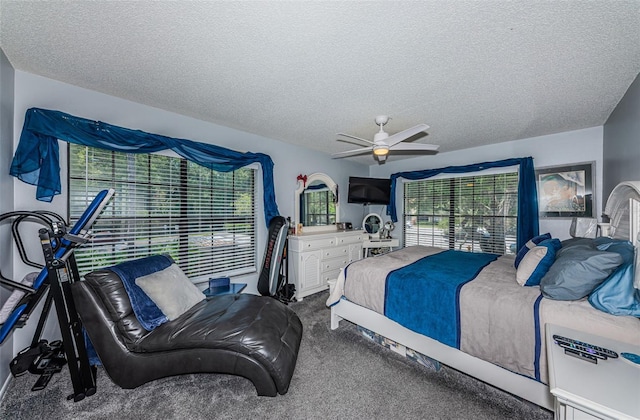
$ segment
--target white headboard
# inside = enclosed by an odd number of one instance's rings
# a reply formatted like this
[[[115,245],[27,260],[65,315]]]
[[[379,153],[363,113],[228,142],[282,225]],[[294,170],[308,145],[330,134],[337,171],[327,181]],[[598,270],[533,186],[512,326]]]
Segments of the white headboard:
[[[612,191],[608,199],[604,212],[610,219],[610,236],[619,239],[628,239],[637,246],[638,234],[640,227],[640,181],[626,181],[617,185]]]
[[[635,258],[634,287],[640,290],[640,181],[626,181],[617,185],[612,191],[607,201],[604,213],[610,217],[610,236],[614,238],[630,240],[634,245],[636,249]]]

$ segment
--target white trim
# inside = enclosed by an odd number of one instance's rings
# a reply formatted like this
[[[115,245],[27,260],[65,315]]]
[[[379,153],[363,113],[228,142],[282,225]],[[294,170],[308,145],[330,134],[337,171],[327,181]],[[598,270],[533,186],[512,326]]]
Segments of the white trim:
[[[554,410],[554,399],[547,385],[521,375],[509,371],[496,365],[477,358],[425,336],[412,331],[382,315],[341,298],[338,303],[331,307],[331,330],[338,329],[340,320],[344,319],[368,329],[464,373],[549,410]]]

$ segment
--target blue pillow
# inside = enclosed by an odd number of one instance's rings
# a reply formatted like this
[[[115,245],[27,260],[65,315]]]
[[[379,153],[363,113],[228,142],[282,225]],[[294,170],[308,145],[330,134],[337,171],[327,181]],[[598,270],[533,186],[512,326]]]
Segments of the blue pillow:
[[[167,268],[174,262],[168,255],[156,255],[135,260],[124,262],[108,268],[119,276],[122,281],[131,303],[135,316],[144,328],[150,331],[169,320],[165,315],[153,301],[135,282],[138,277],[142,277]]]
[[[523,286],[534,286],[539,285],[541,280],[555,261],[556,253],[561,247],[561,242],[557,239],[545,239],[532,249],[527,252],[517,268],[516,279],[519,284]]]
[[[557,252],[555,261],[541,281],[540,286],[543,296],[557,300],[576,300],[586,297],[623,263],[623,259],[621,255],[615,252],[600,251],[593,245],[586,244],[581,246],[564,247]]]
[[[619,254],[623,257],[624,264],[628,263],[633,262],[635,251],[633,246],[631,242],[627,240],[616,239],[610,238],[601,237],[595,239],[594,242],[598,250],[611,252],[615,252]]]
[[[551,239],[551,233],[546,233],[541,235],[536,236],[528,241],[518,252],[516,256],[514,264],[515,268],[519,268],[518,267],[521,261],[529,250],[534,248],[538,244],[544,240]]]
[[[561,241],[562,248],[569,248],[575,246],[587,246],[592,248],[596,247],[596,239],[589,238],[575,237],[577,238],[572,238]]]
[[[615,315],[627,315],[640,317],[640,290],[634,288],[633,284],[634,280],[634,266],[633,262],[634,254],[634,248],[630,241],[613,240],[609,242],[598,244],[598,248],[603,248],[610,252],[617,252],[622,256],[624,263],[615,271],[600,285],[591,293],[588,300],[593,307],[602,311]]]

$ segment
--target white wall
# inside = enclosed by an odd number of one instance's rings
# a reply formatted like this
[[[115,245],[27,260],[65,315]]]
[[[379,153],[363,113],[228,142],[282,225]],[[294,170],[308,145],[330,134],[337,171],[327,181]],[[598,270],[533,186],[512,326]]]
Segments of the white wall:
[[[281,216],[293,216],[294,194],[298,174],[326,173],[338,183],[340,191],[347,191],[348,176],[368,176],[368,166],[344,160],[335,160],[324,154],[257,135],[236,130],[92,91],[23,72],[16,71],[15,120],[14,150],[17,145],[26,110],[33,107],[57,110],[81,117],[167,136],[209,143],[239,151],[261,152],[270,155],[274,163],[274,177],[276,198]],[[54,199],[52,203],[45,203],[35,200],[35,187],[14,179],[16,209],[48,209],[67,217],[66,154],[66,143],[60,142],[62,194]],[[258,267],[262,262],[263,251],[266,241],[266,230],[261,195],[257,201],[259,234],[258,241]],[[360,217],[361,207],[346,203],[346,194],[340,194],[340,216],[342,220],[354,220]],[[248,291],[256,293],[257,273],[233,280],[248,282]],[[262,183],[258,181],[259,191]]]
[[[603,147],[603,126],[591,128],[507,142],[474,148],[396,161],[391,160],[384,164],[370,167],[370,175],[374,177],[388,177],[392,174],[397,172],[438,168],[455,165],[463,165],[512,158],[532,156],[534,160],[534,166],[538,168],[575,163],[595,161],[595,182],[596,186],[594,207],[599,218],[603,209],[602,189]],[[564,239],[569,237],[569,231],[570,219],[553,219],[541,218],[540,223],[540,233],[550,232],[553,237]],[[402,188],[397,188],[398,217],[402,214]],[[402,237],[401,228],[393,236]],[[382,215],[387,210],[381,208],[380,211]],[[383,219],[388,220],[388,216],[384,215]]]
[[[8,175],[11,162],[12,150],[14,103],[14,70],[1,49],[0,50],[0,175],[0,203],[0,214],[8,212],[13,210],[13,183]],[[0,265],[2,273],[7,277],[11,277],[13,273],[12,254],[12,244],[9,224],[5,223],[0,226]],[[0,347],[0,397],[10,377],[9,363],[13,356],[13,337],[9,336]],[[4,304],[11,292],[4,287],[0,287],[0,304]]]

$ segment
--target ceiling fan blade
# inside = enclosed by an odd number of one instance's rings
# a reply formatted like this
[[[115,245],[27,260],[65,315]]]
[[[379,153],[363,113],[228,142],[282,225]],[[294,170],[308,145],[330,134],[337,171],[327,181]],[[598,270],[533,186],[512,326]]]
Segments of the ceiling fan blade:
[[[373,145],[375,143],[374,142],[369,140],[358,137],[343,133],[337,133],[338,136],[341,136],[356,140],[364,143]],[[340,139],[339,137],[338,141],[341,141],[350,142],[349,140],[345,139]]]
[[[389,146],[393,146],[412,136],[425,131],[430,127],[425,124],[418,124],[416,126],[400,132],[389,136],[385,141]]]
[[[430,144],[414,143],[398,143],[390,147],[390,150],[395,151],[438,151],[439,145]]]
[[[332,158],[340,158],[352,156],[360,154],[369,153],[372,151],[372,147],[365,147],[367,148],[356,149],[332,154]]]

